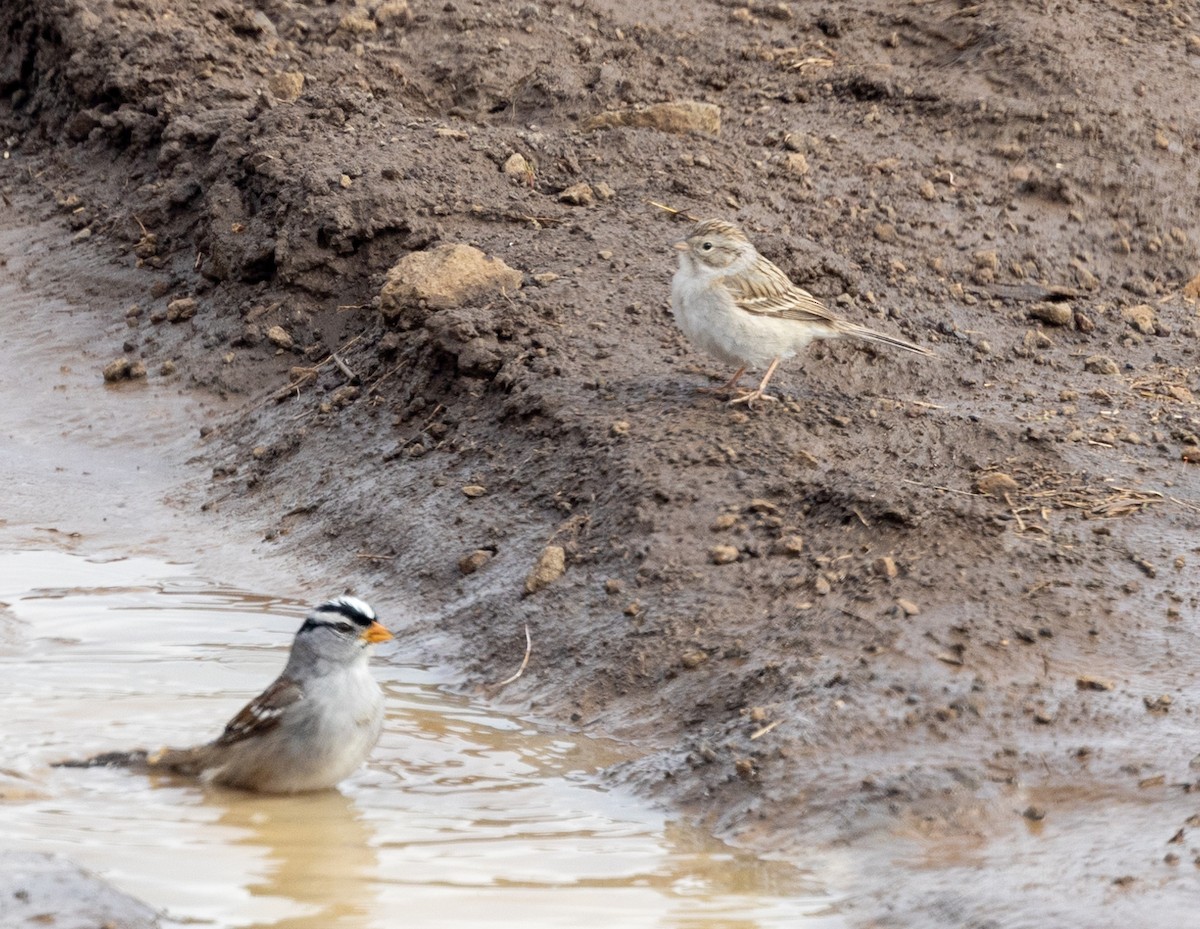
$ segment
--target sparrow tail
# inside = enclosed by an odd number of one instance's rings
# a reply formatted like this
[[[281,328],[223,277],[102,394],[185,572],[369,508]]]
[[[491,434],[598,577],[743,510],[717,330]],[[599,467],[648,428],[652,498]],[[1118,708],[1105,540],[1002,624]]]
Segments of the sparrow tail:
[[[126,752],[115,751],[102,753],[85,759],[70,759],[51,763],[51,767],[62,768],[124,767],[145,770],[149,768],[148,754],[144,749]]]
[[[841,322],[837,328],[841,334],[858,338],[868,341],[885,344],[919,354],[929,356],[934,354],[932,351],[902,338],[889,335],[853,323]]]
[[[189,776],[197,776],[203,767],[203,761],[197,749],[174,749],[166,748],[152,754],[144,750],[106,752],[84,759],[70,759],[52,763],[51,767],[68,768],[93,768],[97,767],[126,768],[142,772],[157,771],[168,771]]]

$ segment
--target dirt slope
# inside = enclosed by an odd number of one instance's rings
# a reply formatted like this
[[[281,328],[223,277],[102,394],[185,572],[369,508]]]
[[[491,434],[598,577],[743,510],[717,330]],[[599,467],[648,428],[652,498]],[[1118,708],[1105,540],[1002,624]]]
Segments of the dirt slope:
[[[1137,807],[1139,782],[1189,782],[1195,683],[1200,434],[1196,400],[1200,120],[1192,98],[1200,60],[1200,10],[1193,4],[875,2],[762,4],[387,2],[13,0],[1,12],[8,188],[42,189],[64,220],[146,281],[122,351],[159,375],[246,398],[241,413],[208,436],[215,478],[203,506],[216,518],[260,523],[264,550],[299,553],[328,586],[344,584],[407,616],[413,649],[445,657],[474,686],[504,678],[520,660],[526,622],[535,645],[530,670],[495,699],[637,743],[644,757],[616,773],[748,843],[793,853],[830,841],[1008,835],[1020,822],[1028,785],[1072,786],[1053,802],[1076,811],[1115,789]],[[931,347],[931,360],[848,343],[817,345],[777,376],[786,401],[749,415],[694,390],[728,375],[689,348],[670,324],[666,295],[683,218],[664,210],[736,220],[791,277],[854,319]],[[384,273],[405,254],[462,241],[523,272],[522,288],[448,307],[379,312]],[[1152,848],[1078,877],[1082,901],[1130,873],[1176,904],[1165,842],[1185,821],[1173,792]],[[719,106],[720,132],[585,127],[603,111],[687,100]],[[943,911],[904,901],[875,925],[963,925],[977,913],[971,897]],[[529,597],[524,579],[547,544],[565,548],[566,574]],[[889,899],[888,881],[861,874],[861,890]],[[481,549],[493,557],[467,575],[459,559]]]

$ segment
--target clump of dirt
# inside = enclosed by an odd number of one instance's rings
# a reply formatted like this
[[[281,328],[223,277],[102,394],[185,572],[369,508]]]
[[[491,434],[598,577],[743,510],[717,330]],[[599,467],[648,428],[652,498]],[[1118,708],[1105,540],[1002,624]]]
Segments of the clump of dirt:
[[[919,819],[925,834],[963,832],[961,810],[995,802],[1026,781],[1128,780],[1130,765],[1152,762],[1184,779],[1191,750],[1140,704],[1143,690],[1187,691],[1189,649],[1163,647],[1194,627],[1197,585],[1187,570],[1198,513],[1197,294],[1196,108],[1177,94],[1178,70],[1200,59],[1199,20],[1177,8],[993,3],[667,3],[387,2],[15,0],[1,11],[8,185],[41,188],[78,235],[118,244],[121,262],[145,275],[146,307],[127,315],[130,363],[178,368],[196,385],[246,397],[240,413],[207,436],[215,477],[203,505],[211,514],[260,521],[267,548],[298,553],[409,620],[411,647],[451,658],[469,684],[500,680],[520,661],[528,622],[534,654],[526,673],[497,699],[637,743],[644,755],[615,773],[733,836],[772,849],[859,837]],[[694,389],[724,379],[672,327],[666,305],[672,250],[687,215],[735,219],[770,259],[844,315],[933,348],[931,360],[850,344],[816,345],[775,377],[785,401],[756,413],[729,408]],[[520,273],[451,299],[379,297],[398,260],[467,245]],[[1079,753],[1094,739],[1113,745],[1149,725],[1161,736],[1121,751]],[[1080,675],[1116,680],[1111,692],[1076,690]]]

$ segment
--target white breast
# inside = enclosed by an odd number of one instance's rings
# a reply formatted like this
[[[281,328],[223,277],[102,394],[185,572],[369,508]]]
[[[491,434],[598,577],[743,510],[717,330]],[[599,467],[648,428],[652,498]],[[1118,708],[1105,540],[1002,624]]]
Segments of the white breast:
[[[812,328],[793,321],[751,314],[737,308],[716,277],[706,277],[692,273],[681,265],[672,280],[671,301],[676,324],[696,347],[726,364],[763,369],[775,358],[790,358],[810,342],[816,333]]]
[[[222,766],[206,773],[206,778],[217,783],[246,787],[269,792],[298,792],[331,787],[355,771],[365,760],[379,739],[383,720],[382,692],[363,661],[347,673],[319,677],[309,682],[305,698],[287,708],[280,726],[259,738],[233,744]]]

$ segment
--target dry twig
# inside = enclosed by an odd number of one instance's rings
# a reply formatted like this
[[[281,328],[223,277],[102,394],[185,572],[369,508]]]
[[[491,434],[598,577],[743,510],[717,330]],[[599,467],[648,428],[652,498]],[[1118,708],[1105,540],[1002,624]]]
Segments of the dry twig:
[[[753,741],[758,739],[767,734],[783,722],[782,718],[774,721],[760,728],[750,735],[750,740]]]
[[[682,210],[677,209],[653,200],[647,199],[646,202],[650,205],[666,212],[674,216],[680,216],[692,222],[700,222],[699,218],[692,215]]]
[[[513,682],[521,677],[528,664],[531,654],[532,645],[531,640],[531,636],[528,624],[525,624],[526,648],[523,660],[516,672],[509,677],[495,685],[497,687],[502,687]]]

